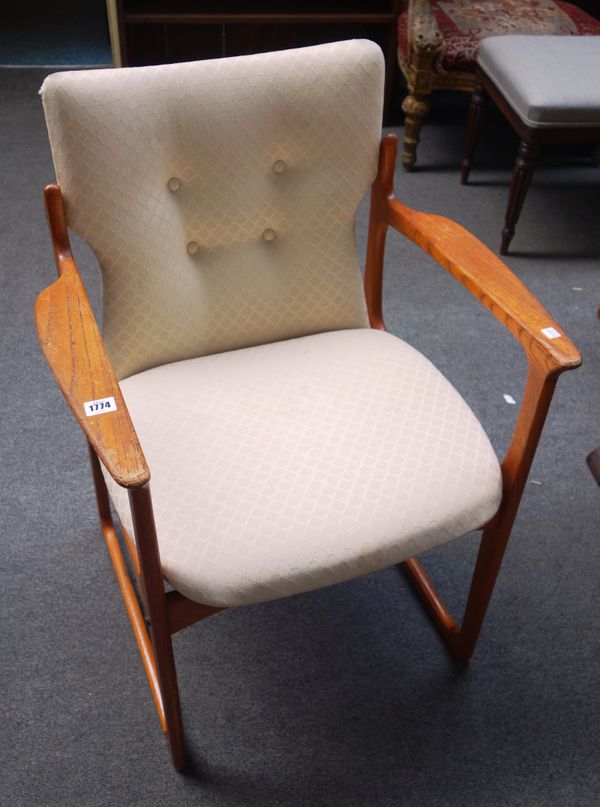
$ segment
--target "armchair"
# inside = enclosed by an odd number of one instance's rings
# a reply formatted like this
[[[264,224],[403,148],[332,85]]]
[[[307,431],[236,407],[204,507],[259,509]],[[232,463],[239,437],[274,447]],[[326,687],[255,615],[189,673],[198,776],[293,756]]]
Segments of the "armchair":
[[[45,81],[42,95],[58,182],[44,191],[59,277],[36,301],[36,320],[42,348],[60,387],[88,441],[102,530],[176,768],[185,767],[186,755],[171,635],[223,609],[293,595],[401,563],[421,594],[452,654],[466,662],[474,649],[558,376],[581,363],[577,350],[536,299],[488,249],[452,221],[406,208],[393,195],[396,136],[380,139],[384,70],[382,54],[372,42],[352,41],[272,54],[178,65],[56,74]],[[390,225],[427,251],[510,330],[526,352],[530,373],[512,441],[502,465],[468,405],[428,360],[385,329],[382,305],[383,253]],[[446,609],[415,555],[481,528],[482,540],[463,622],[459,625]],[[68,226],[84,237],[97,255],[103,278],[103,335],[96,324],[69,248]],[[363,293],[353,229],[357,204],[372,182],[371,214]],[[112,499],[133,571],[132,581],[111,512]]]
[[[475,69],[479,43],[484,37],[515,34],[600,35],[600,22],[573,4],[558,0],[408,0],[398,19],[398,61],[406,80],[408,93],[403,103],[405,118],[404,148],[401,157],[403,168],[411,171],[416,161],[418,144],[422,127],[429,110],[429,95],[436,90],[453,90],[472,93],[475,83]]]

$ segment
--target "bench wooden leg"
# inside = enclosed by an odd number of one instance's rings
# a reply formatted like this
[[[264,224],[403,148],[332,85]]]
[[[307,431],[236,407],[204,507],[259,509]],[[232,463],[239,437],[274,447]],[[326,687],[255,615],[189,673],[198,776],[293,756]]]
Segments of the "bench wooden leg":
[[[469,111],[463,161],[462,160],[461,180],[461,184],[467,185],[475,149],[481,127],[486,100],[485,92],[481,84],[477,82],[471,97],[471,102]]]
[[[515,233],[515,229],[532,176],[538,149],[537,145],[520,140],[517,156],[514,167],[506,215],[505,226],[502,232],[500,254],[506,255],[511,241]]]

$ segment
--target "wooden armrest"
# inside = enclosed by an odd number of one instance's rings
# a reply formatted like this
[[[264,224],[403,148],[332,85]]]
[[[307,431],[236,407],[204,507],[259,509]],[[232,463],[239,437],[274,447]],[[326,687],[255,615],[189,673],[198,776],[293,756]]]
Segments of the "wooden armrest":
[[[60,189],[55,184],[45,189],[46,204],[58,270],[59,278],[38,296],[35,306],[36,325],[43,351],[62,393],[95,452],[115,481],[126,488],[143,485],[149,481],[150,473],[82,282],[70,250]],[[115,399],[103,410],[100,404],[90,407],[86,403],[108,398]]]
[[[428,253],[470,291],[521,343],[527,356],[550,373],[559,372],[579,366],[582,360],[578,351],[556,322],[528,289],[494,253],[475,237],[458,224],[444,217],[418,212],[406,207],[393,198],[387,198],[388,223],[400,231]]]
[[[371,326],[385,330],[382,305],[383,262],[387,229],[389,225],[400,231],[429,254],[458,280],[519,340],[527,356],[531,368],[536,368],[544,378],[557,377],[559,373],[581,365],[581,355],[559,326],[534,296],[498,257],[475,237],[455,222],[440,216],[415,211],[398,202],[394,194],[394,175],[397,145],[397,136],[390,132],[382,139],[377,177],[372,187],[371,207],[365,276],[365,292]]]

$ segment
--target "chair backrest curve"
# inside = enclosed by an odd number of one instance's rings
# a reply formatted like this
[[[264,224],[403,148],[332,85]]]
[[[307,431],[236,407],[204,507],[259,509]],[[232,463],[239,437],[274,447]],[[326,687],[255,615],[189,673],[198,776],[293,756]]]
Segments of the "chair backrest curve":
[[[355,40],[273,53],[164,66],[57,73],[46,78],[41,91],[58,183],[64,195],[69,226],[89,243],[102,268],[104,337],[118,376],[122,378],[158,364],[322,331],[368,326],[354,233],[355,210],[375,176],[381,126],[384,62],[380,49],[371,41]]]

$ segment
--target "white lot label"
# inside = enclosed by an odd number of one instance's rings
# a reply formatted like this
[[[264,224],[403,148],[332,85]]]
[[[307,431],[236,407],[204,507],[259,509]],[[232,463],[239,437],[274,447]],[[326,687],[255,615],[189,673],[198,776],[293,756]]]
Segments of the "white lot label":
[[[560,337],[561,335],[559,332],[552,327],[549,327],[541,329],[541,332],[550,339],[554,339]]]
[[[84,403],[84,409],[85,413],[88,417],[113,412],[117,410],[117,406],[114,397],[110,396],[105,398],[89,401]]]

